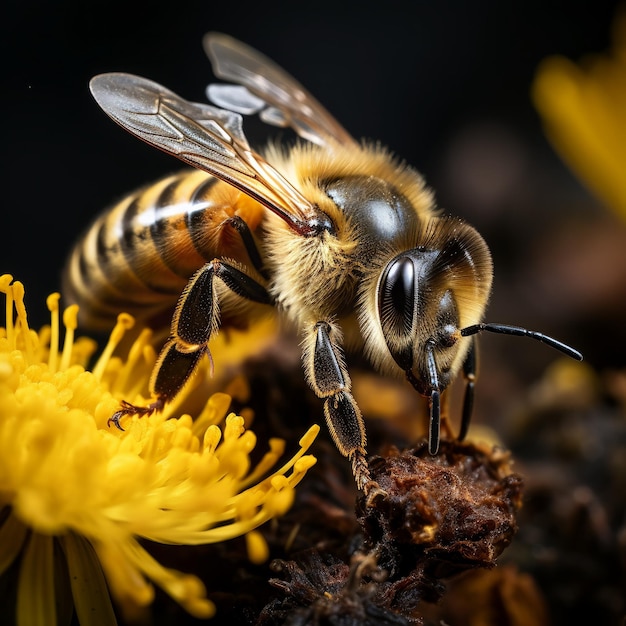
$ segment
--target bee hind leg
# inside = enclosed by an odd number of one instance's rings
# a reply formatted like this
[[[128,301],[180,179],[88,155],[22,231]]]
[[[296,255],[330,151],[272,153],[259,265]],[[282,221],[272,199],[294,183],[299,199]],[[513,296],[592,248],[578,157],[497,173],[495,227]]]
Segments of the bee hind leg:
[[[123,401],[121,408],[108,421],[108,425],[113,424],[121,429],[120,418],[131,415],[146,416],[163,409],[166,404],[177,396],[196,369],[202,357],[209,353],[208,344],[212,335],[217,331],[219,324],[219,304],[214,281],[219,280],[235,293],[244,298],[257,302],[271,304],[270,295],[263,286],[231,263],[221,259],[214,259],[195,273],[189,281],[177,305],[172,321],[170,337],[161,350],[153,369],[150,381],[150,392],[156,399],[146,407],[139,407]]]
[[[148,416],[155,412],[162,410],[165,403],[162,399],[157,398],[157,400],[145,407],[137,406],[123,400],[120,402],[121,408],[110,417],[107,421],[107,428],[112,425],[116,426],[119,430],[124,431],[124,428],[121,426],[120,421],[123,417],[127,416],[136,415],[140,417]]]

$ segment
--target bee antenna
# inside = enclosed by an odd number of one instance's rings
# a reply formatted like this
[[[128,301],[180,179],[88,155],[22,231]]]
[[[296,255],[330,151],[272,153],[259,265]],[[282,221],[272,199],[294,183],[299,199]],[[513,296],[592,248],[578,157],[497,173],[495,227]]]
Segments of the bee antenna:
[[[509,335],[529,337],[546,344],[551,347],[578,361],[582,361],[583,357],[582,353],[568,345],[556,339],[538,332],[530,330],[520,327],[494,323],[480,323],[461,329],[461,336],[468,336],[475,335],[484,331]]]

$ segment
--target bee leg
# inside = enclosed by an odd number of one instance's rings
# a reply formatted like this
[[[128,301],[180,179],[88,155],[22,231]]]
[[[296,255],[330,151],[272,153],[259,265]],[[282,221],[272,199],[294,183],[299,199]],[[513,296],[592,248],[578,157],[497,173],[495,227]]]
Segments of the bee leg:
[[[264,268],[262,258],[259,252],[251,231],[247,223],[239,216],[235,215],[226,220],[227,224],[237,231],[241,238],[251,263],[263,278],[268,279],[268,275]]]
[[[305,351],[305,365],[309,382],[318,397],[324,399],[324,412],[328,428],[339,451],[351,461],[353,473],[358,488],[367,491],[374,486],[371,480],[366,454],[366,434],[361,413],[350,392],[351,384],[338,343],[332,338],[333,328],[328,322],[319,321],[312,328],[309,346]]]
[[[461,441],[466,437],[469,427],[473,410],[475,389],[476,371],[477,360],[476,357],[476,340],[473,338],[468,352],[463,364],[463,373],[466,383],[463,403],[461,425],[457,440]]]
[[[120,404],[122,407],[107,420],[107,427],[110,427],[112,424],[122,431],[124,430],[119,421],[124,417],[128,415],[148,416],[157,411],[160,411],[165,404],[158,399],[156,401],[145,407],[139,407],[131,404],[126,401],[122,400]]]
[[[444,390],[440,394],[440,430],[445,431],[445,436],[449,439],[454,439],[455,436],[449,419],[450,411],[450,397],[448,392]]]
[[[161,409],[178,394],[197,367],[202,356],[208,353],[208,343],[213,333],[219,328],[219,305],[215,285],[217,280],[221,280],[227,287],[240,296],[249,300],[270,305],[271,299],[265,288],[245,273],[227,261],[215,258],[194,274],[188,283],[178,303],[172,320],[171,335],[161,350],[151,376],[150,390],[157,400],[145,407],[138,407],[126,402],[122,403],[122,408],[108,421],[120,428],[119,421],[125,415],[145,416]]]

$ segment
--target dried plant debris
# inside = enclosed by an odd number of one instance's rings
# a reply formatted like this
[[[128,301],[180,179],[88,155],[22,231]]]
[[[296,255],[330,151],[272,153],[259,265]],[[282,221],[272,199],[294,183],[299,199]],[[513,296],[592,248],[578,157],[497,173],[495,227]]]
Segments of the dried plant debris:
[[[493,567],[496,558],[510,542],[517,528],[515,518],[521,502],[521,478],[511,472],[508,454],[500,450],[454,441],[443,441],[438,456],[430,456],[425,443],[414,449],[401,452],[393,447],[387,456],[374,458],[371,464],[372,475],[382,491],[359,497],[357,508],[361,536],[353,538],[353,544],[361,542],[349,560],[339,558],[336,554],[312,549],[301,553],[289,561],[279,561],[275,565],[282,578],[271,580],[272,584],[285,594],[285,599],[272,602],[263,613],[260,624],[355,624],[425,624],[421,605],[437,601],[444,593],[448,578],[467,570]]]
[[[407,626],[415,622],[383,606],[377,584],[384,574],[377,566],[374,556],[357,553],[353,556],[349,565],[333,556],[312,550],[302,555],[297,561],[274,561],[273,566],[276,571],[290,580],[274,579],[269,581],[287,595],[286,601],[276,600],[265,609],[259,622],[264,624],[283,624],[291,626],[319,625],[338,626]]]
[[[515,515],[521,504],[522,478],[511,472],[509,453],[469,443],[444,440],[436,457],[429,454],[425,443],[412,450],[401,452],[393,450],[389,456],[375,458],[372,463],[372,475],[386,495],[374,498],[361,497],[358,511],[367,546],[379,554],[379,565],[395,578],[411,571],[416,563],[424,562],[424,573],[436,580],[472,568],[493,566],[495,559],[510,542],[517,529]]]

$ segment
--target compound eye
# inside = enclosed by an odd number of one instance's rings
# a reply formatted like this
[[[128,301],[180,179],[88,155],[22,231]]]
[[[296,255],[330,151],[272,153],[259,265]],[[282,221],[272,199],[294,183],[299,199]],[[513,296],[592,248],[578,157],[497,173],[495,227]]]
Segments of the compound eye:
[[[390,262],[382,278],[379,295],[379,312],[382,326],[385,333],[400,339],[411,335],[415,318],[416,293],[415,288],[415,269],[412,259],[405,257],[399,257]]]

